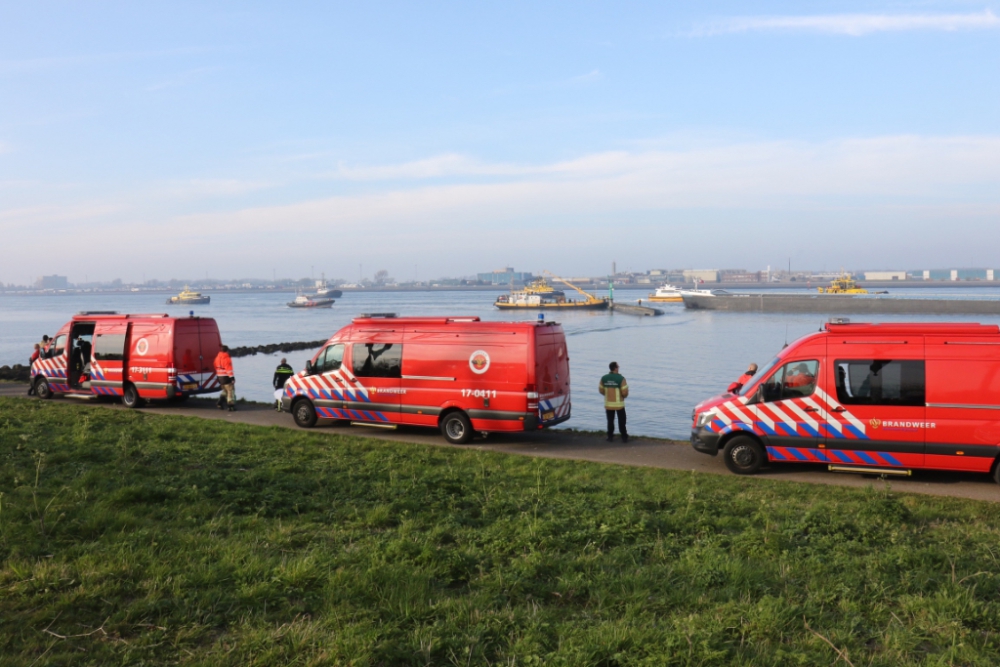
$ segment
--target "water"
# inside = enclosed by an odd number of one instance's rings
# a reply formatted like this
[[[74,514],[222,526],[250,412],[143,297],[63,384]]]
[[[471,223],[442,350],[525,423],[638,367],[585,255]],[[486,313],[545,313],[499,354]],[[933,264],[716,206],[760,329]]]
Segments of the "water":
[[[752,361],[763,365],[789,341],[818,329],[827,318],[817,314],[771,314],[686,311],[681,304],[660,304],[666,315],[655,318],[596,312],[545,313],[564,325],[571,361],[574,416],[564,426],[598,431],[605,427],[602,399],[596,388],[610,361],[618,361],[632,391],[627,402],[630,431],[635,434],[687,439],[692,405],[725,389]],[[393,312],[403,315],[476,315],[485,320],[534,319],[537,313],[514,314],[497,312],[491,305],[496,293],[480,292],[347,293],[329,310],[288,309],[284,304],[292,298],[288,293],[213,293],[211,305],[177,307],[164,305],[165,296],[139,293],[46,296],[42,297],[0,296],[0,365],[26,362],[33,345],[45,333],[53,335],[75,312],[82,310],[184,314],[190,311],[217,319],[226,345],[234,346],[327,338],[362,312]],[[234,359],[238,396],[265,402],[272,399],[271,377],[280,357],[286,356],[293,367],[300,370],[315,350]],[[900,289],[893,289],[893,295],[952,298],[985,297],[1000,298],[1000,288]],[[920,321],[957,321],[1000,322],[987,316],[919,316]],[[618,290],[617,298],[631,303],[645,292]],[[917,315],[882,315],[878,321],[914,321]]]

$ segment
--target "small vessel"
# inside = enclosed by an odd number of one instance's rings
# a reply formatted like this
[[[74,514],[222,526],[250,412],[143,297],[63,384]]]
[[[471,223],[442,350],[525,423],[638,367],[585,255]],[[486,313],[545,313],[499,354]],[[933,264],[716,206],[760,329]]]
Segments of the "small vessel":
[[[682,297],[687,296],[713,297],[718,296],[729,295],[730,293],[722,289],[680,289],[679,291]]]
[[[657,288],[655,292],[648,295],[648,300],[652,302],[670,302],[679,303],[683,301],[681,289],[669,284],[665,284]]]
[[[536,294],[556,298],[565,296],[564,291],[555,289],[543,278],[538,278],[524,287],[523,292],[530,294]]]
[[[832,281],[829,287],[817,287],[818,293],[835,294],[868,294],[868,290],[862,287],[858,286],[855,280],[845,273],[842,273],[840,276]]]
[[[320,281],[317,281],[316,286],[316,295],[320,297],[339,298],[343,295],[342,291],[337,289],[331,289],[325,280],[325,273]]]
[[[298,294],[292,302],[288,302],[286,306],[293,308],[331,308],[334,302],[334,299],[328,298],[316,298],[305,295]]]
[[[200,294],[201,293],[190,290],[188,286],[184,286],[186,287],[176,296],[171,297],[165,302],[169,305],[185,305],[206,304],[210,304],[210,296]]]
[[[556,276],[551,276],[556,280],[565,284],[582,295],[584,299],[567,299],[562,291],[550,289],[545,291],[537,285],[538,281],[521,290],[513,290],[508,294],[502,295],[495,301],[494,306],[500,309],[551,309],[574,310],[587,309],[591,310],[606,309],[611,305],[609,299],[597,297]]]

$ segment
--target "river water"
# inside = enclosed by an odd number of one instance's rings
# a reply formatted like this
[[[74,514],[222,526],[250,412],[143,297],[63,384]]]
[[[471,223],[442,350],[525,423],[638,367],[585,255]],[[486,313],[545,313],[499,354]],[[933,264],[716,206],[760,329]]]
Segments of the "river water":
[[[572,372],[573,416],[564,427],[595,430],[604,429],[604,412],[597,385],[610,360],[618,361],[629,384],[628,415],[629,431],[635,434],[687,439],[693,404],[720,392],[742,373],[749,362],[766,363],[786,342],[819,329],[828,316],[813,314],[774,314],[686,311],[681,304],[658,304],[667,314],[655,318],[598,312],[546,313],[546,317],[561,322],[566,332]],[[53,335],[72,314],[82,310],[184,314],[191,311],[217,320],[225,343],[234,346],[327,338],[358,314],[368,312],[394,312],[400,315],[456,316],[475,315],[485,320],[534,319],[538,313],[504,314],[492,308],[493,292],[387,292],[345,293],[330,310],[288,309],[284,304],[292,298],[289,294],[241,292],[213,294],[210,306],[165,306],[163,294],[121,293],[33,297],[0,295],[0,366],[26,362],[33,345],[44,334]],[[315,351],[236,358],[237,396],[265,402],[272,399],[271,377],[281,356],[286,356],[293,367],[300,370]],[[893,295],[950,298],[1000,298],[1000,288],[899,289],[893,289]],[[883,315],[865,321],[957,321],[1000,322],[988,316],[946,316]],[[632,302],[645,292],[618,290],[618,300]]]

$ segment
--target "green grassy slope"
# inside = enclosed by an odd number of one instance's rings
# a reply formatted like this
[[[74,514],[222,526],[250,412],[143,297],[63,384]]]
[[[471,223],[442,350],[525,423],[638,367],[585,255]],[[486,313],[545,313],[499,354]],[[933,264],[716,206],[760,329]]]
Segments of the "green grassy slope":
[[[1000,505],[894,494],[883,488],[864,491],[393,444],[337,435],[259,428],[71,405],[0,399],[0,653],[4,665],[448,665],[498,664],[597,665],[833,665],[840,651],[853,665],[995,665],[1000,663]]]

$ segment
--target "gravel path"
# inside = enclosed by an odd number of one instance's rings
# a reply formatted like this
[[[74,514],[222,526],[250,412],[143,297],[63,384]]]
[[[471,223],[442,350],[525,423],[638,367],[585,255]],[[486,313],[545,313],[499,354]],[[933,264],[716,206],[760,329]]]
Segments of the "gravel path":
[[[602,435],[553,430],[539,432],[518,434],[490,434],[486,439],[478,438],[463,448],[558,459],[583,460],[604,463],[691,471],[710,474],[730,475],[721,458],[695,452],[687,442],[633,436],[628,444],[608,443]],[[926,471],[915,471],[911,478],[891,478],[888,483],[896,491],[1000,502],[1000,488],[988,475]],[[296,428],[290,415],[258,404],[247,404],[234,413],[215,410],[213,400],[193,399],[183,405],[153,406],[142,410],[152,414],[185,416],[264,426]],[[756,478],[853,487],[883,484],[877,477],[829,472],[822,466],[803,464],[781,464],[759,473]],[[332,426],[321,423],[314,429],[318,433],[344,433],[384,440],[452,448],[435,430],[404,427],[394,430],[351,426]],[[25,396],[26,386],[0,382],[0,396]],[[107,409],[126,409],[118,404],[102,404]],[[71,401],[80,399],[64,398],[56,400]]]

